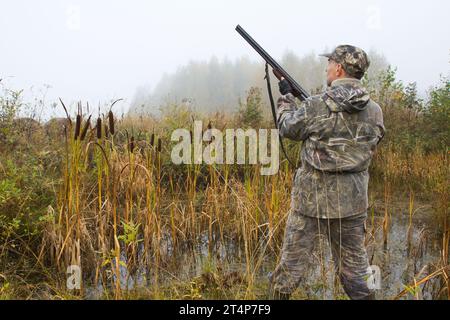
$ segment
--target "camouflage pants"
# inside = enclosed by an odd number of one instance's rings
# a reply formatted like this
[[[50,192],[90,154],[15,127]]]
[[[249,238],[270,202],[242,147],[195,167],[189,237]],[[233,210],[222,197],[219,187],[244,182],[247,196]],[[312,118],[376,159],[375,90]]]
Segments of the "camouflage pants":
[[[314,249],[319,243],[321,235],[326,237],[331,246],[332,254],[336,270],[346,293],[352,299],[364,299],[373,293],[367,286],[368,270],[369,265],[366,250],[364,245],[365,235],[365,226],[366,214],[338,219],[323,219],[310,217],[291,212],[287,221],[280,261],[271,276],[271,286],[273,290],[283,294],[290,294],[296,289],[310,264]]]

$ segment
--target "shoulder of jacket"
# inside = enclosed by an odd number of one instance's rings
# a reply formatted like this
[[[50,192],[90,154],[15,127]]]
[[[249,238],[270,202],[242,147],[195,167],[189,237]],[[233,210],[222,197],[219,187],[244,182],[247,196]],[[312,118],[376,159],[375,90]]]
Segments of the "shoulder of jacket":
[[[326,97],[326,93],[316,95],[312,96],[305,101],[304,104],[307,109],[310,109],[310,113],[315,115],[319,115],[328,114],[329,112],[329,106],[328,108],[326,101],[325,103]]]
[[[371,108],[373,112],[382,114],[382,109],[378,103],[371,99],[370,99],[368,103],[369,104],[368,107],[370,110]]]
[[[310,97],[303,102],[306,106],[315,107],[317,107],[321,105],[326,106],[324,99],[324,94],[318,94],[320,95],[315,95]]]

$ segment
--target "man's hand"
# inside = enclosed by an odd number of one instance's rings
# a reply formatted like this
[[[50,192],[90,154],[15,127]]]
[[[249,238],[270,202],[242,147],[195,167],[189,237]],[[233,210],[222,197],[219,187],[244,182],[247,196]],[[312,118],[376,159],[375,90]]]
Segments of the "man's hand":
[[[282,95],[285,95],[289,93],[292,93],[292,88],[290,84],[282,75],[279,70],[275,69],[273,69],[273,74],[278,78],[276,79],[280,80],[279,85],[279,90]]]
[[[286,94],[294,92],[291,86],[287,80],[283,78],[279,83],[279,90],[282,95],[286,95]]]

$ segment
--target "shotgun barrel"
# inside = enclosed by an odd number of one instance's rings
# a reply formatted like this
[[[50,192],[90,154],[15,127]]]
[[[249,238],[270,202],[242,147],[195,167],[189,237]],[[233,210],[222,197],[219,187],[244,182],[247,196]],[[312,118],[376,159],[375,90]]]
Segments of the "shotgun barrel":
[[[306,100],[310,96],[308,92],[300,86],[300,84],[293,79],[265,50],[239,25],[237,25],[236,30],[259,54],[266,62],[268,64],[274,69],[278,70],[281,75],[288,81],[291,86],[293,90],[293,94],[302,101]]]

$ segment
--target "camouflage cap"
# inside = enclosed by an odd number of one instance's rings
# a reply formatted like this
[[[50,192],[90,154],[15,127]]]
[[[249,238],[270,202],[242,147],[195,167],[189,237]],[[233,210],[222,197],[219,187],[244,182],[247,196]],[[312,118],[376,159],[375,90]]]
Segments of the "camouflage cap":
[[[355,77],[359,79],[363,77],[370,65],[369,59],[365,51],[357,47],[349,45],[339,45],[332,53],[326,54],[322,54],[319,56],[323,56],[333,60],[338,63],[341,64],[348,75]]]

